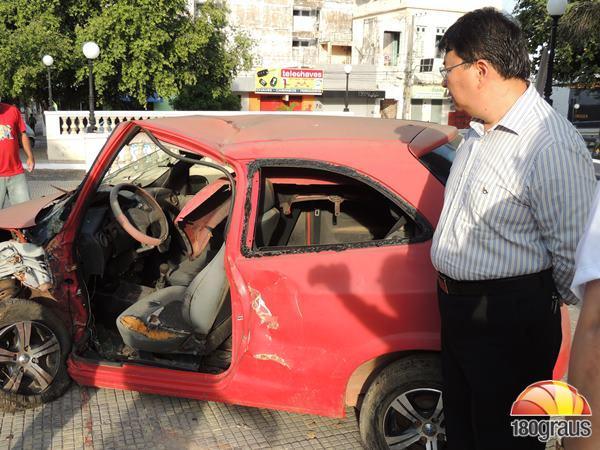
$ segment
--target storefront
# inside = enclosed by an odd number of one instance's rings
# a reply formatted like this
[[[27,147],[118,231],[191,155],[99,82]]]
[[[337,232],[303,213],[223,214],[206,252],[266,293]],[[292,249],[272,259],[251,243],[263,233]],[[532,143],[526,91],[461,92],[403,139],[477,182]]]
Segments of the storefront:
[[[435,84],[436,85],[412,85],[411,98],[410,119],[413,120],[433,122],[443,124],[447,124],[451,105],[450,100],[447,95],[447,90],[443,86]]]
[[[323,71],[315,69],[293,68],[262,68],[255,71],[254,88],[254,93],[248,93],[248,110],[253,111],[314,111],[316,107],[315,97],[323,94]]]
[[[231,89],[240,96],[243,111],[312,111],[320,113],[343,113],[346,105],[346,76],[343,65],[335,64],[331,65],[322,65],[317,68],[259,68],[237,77]],[[349,78],[348,93],[348,105],[350,113],[355,116],[372,117],[380,117],[379,103],[385,96],[385,91],[377,89],[373,66],[354,66]]]

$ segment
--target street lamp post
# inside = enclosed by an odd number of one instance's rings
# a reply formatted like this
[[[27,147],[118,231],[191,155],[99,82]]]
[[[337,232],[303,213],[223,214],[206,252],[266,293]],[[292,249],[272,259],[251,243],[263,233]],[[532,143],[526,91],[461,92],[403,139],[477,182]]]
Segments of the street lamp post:
[[[349,78],[350,74],[352,71],[352,65],[347,63],[344,67],[344,71],[346,75],[346,79],[345,98],[345,106],[343,111],[345,112],[349,112]]]
[[[576,120],[576,113],[579,108],[580,108],[580,104],[578,103],[574,103],[573,106],[572,113],[571,122],[575,122]]]
[[[43,64],[47,67],[48,90],[48,109],[50,110],[54,110],[53,103],[52,95],[51,76],[51,65],[52,67],[54,61],[52,56],[48,55],[44,55],[42,59]]]
[[[93,62],[99,55],[100,50],[97,44],[92,41],[84,43],[82,49],[85,56],[88,60],[89,68],[89,109],[88,132],[91,133],[95,131],[96,119],[95,121],[94,108],[95,101],[94,97],[93,74]]]
[[[551,32],[549,53],[547,75],[544,93],[544,99],[552,106],[551,93],[552,95],[552,83],[554,58],[556,39],[556,33],[559,20],[566,10],[567,0],[548,0],[547,5],[547,10],[552,19],[552,23]]]

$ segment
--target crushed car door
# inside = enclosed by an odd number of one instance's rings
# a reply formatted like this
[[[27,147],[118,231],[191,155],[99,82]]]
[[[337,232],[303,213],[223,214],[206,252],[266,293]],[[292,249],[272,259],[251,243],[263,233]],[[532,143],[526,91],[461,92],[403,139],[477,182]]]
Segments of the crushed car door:
[[[360,363],[379,355],[409,348],[436,348],[439,344],[434,271],[429,258],[431,230],[410,204],[375,183],[326,170],[308,168],[303,162],[305,169],[266,167],[252,175],[252,194],[248,197],[247,224],[242,254],[235,263],[246,284],[251,303],[245,359],[259,373],[268,373],[278,389],[295,396],[300,388],[306,401],[317,398],[338,404],[349,375]]]

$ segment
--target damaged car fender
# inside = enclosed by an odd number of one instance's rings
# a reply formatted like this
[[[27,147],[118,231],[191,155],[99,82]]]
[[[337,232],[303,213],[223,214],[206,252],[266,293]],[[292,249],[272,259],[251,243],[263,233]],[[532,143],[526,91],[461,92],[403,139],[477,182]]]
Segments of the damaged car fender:
[[[0,243],[0,278],[13,277],[19,280],[27,287],[44,291],[48,291],[52,286],[52,277],[48,267],[46,255],[43,248],[29,243],[21,243],[14,241],[7,241]]]

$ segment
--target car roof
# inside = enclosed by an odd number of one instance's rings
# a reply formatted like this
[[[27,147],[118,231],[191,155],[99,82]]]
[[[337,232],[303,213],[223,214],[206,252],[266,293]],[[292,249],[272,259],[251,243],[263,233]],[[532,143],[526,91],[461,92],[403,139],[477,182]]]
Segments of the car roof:
[[[255,149],[258,142],[325,141],[376,141],[401,144],[399,146],[409,149],[415,156],[419,157],[444,144],[457,135],[454,127],[424,122],[389,119],[342,116],[326,116],[306,113],[295,115],[262,114],[221,116],[204,115],[171,117],[137,121],[139,125],[150,130],[191,139],[212,150],[220,152],[224,157],[236,159],[244,156],[244,147]],[[324,145],[322,152],[335,151],[334,145],[330,150]]]

